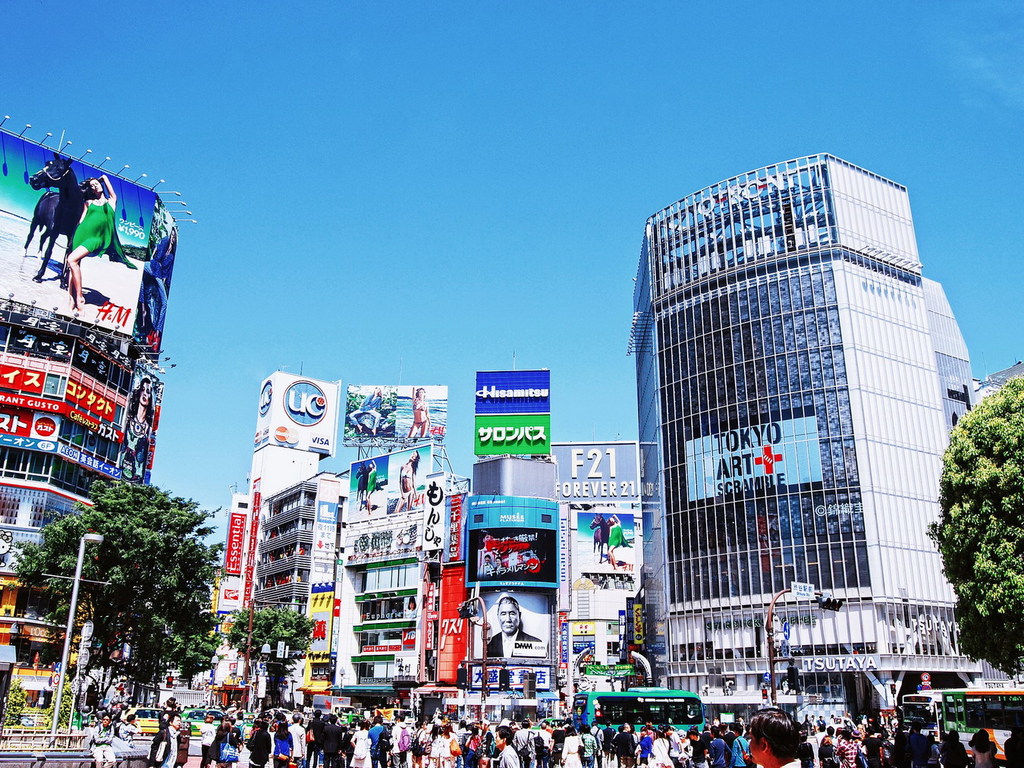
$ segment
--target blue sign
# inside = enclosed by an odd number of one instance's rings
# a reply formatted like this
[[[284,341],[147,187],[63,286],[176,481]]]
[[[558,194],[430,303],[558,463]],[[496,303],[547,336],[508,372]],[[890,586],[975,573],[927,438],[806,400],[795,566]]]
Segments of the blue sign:
[[[0,434],[0,446],[10,446],[30,450],[52,453],[57,451],[58,445],[55,441],[42,439],[4,434]]]
[[[114,479],[121,479],[122,474],[120,469],[110,464],[95,458],[71,446],[61,444],[57,446],[57,453],[63,458],[106,475]],[[148,484],[148,477],[146,481]]]
[[[525,414],[550,414],[550,370],[526,370],[524,371],[487,371],[477,372],[475,410],[476,415]]]
[[[293,383],[286,390],[284,396],[285,413],[296,423],[302,426],[312,426],[317,424],[323,419],[327,412],[327,399],[322,389],[311,381],[301,380]]]

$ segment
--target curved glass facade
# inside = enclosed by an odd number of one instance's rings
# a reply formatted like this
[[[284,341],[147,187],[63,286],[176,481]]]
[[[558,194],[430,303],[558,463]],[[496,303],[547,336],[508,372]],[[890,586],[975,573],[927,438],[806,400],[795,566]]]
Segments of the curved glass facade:
[[[798,580],[848,601],[839,614],[825,614],[808,603],[780,601],[779,624],[788,626],[782,649],[804,673],[804,685],[827,710],[887,706],[889,678],[911,685],[919,671],[965,673],[976,669],[957,654],[953,599],[924,527],[937,513],[938,464],[948,427],[970,404],[948,395],[971,380],[966,352],[940,286],[922,277],[906,188],[829,155],[815,155],[747,173],[701,190],[652,216],[647,224],[636,286],[632,348],[637,360],[645,524],[645,599],[650,620],[648,652],[671,684],[695,690],[732,681],[738,691],[759,689],[765,670],[764,612],[773,595]]]

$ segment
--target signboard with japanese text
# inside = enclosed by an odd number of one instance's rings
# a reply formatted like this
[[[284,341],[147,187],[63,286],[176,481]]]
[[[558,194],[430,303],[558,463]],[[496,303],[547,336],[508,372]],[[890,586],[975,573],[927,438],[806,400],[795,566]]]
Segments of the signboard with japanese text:
[[[444,518],[447,507],[446,478],[445,473],[435,473],[427,476],[424,511],[424,524],[422,530],[422,547],[424,552],[435,552],[441,550],[444,545]]]
[[[494,527],[485,529],[474,529],[469,531],[468,551],[472,553],[473,563],[467,562],[470,572],[469,583],[487,586],[515,586],[529,584],[535,586],[557,586],[557,532],[552,530],[528,530],[521,528]]]
[[[549,414],[534,414],[528,415],[511,414],[495,416],[477,416],[475,420],[474,451],[475,455],[544,455],[550,453],[550,432],[551,418]]]
[[[447,499],[448,513],[445,519],[445,539],[446,543],[445,562],[454,562],[463,560],[462,550],[464,525],[463,524],[463,512],[466,502],[466,494],[450,494]]]

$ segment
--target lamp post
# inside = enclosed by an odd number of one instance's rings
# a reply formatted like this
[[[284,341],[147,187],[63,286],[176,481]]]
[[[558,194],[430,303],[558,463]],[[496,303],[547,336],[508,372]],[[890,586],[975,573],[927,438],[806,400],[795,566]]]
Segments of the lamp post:
[[[87,533],[81,537],[73,582],[73,586],[60,669],[57,676],[51,730],[52,741],[57,734],[60,717],[60,711],[63,694],[63,688],[66,677],[71,642],[76,614],[78,595],[84,558],[85,547],[87,543],[101,544],[105,538],[101,535],[94,533]]]

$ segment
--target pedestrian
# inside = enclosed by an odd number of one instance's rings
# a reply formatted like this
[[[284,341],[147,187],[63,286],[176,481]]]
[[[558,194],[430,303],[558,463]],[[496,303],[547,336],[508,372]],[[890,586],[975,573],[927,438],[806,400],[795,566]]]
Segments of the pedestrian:
[[[1003,749],[1005,757],[1005,768],[1024,768],[1024,730],[1020,727],[1011,728],[1011,736],[1004,741]]]
[[[747,758],[749,751],[749,744],[746,738],[743,737],[743,728],[739,723],[734,723],[731,729],[734,737],[730,746],[731,750],[731,764],[732,768],[746,768],[747,764]],[[812,762],[813,760],[813,751],[812,753]]]
[[[618,731],[613,740],[617,761],[619,768],[634,768],[636,761],[637,742],[631,731],[631,726],[628,724],[619,725]]]
[[[916,723],[911,726],[911,729],[908,738],[907,746],[911,761],[912,768],[926,768],[930,750],[926,737],[921,732],[921,726]]]
[[[777,708],[768,708],[758,711],[752,718],[750,724],[750,739],[749,744],[752,761],[763,768],[780,768],[796,758],[799,741],[799,730],[797,724],[788,714]]]
[[[414,733],[412,727],[405,722],[404,715],[398,715],[391,734],[393,743],[392,752],[393,764],[394,768],[409,768],[409,759]]]
[[[364,719],[360,721],[358,730],[355,731],[352,738],[352,755],[350,763],[350,768],[371,768],[370,738],[369,734],[370,726],[369,722]]]
[[[295,713],[292,717],[292,722],[288,727],[288,731],[292,738],[292,758],[297,768],[305,768],[305,760],[307,732],[303,725],[303,719],[301,714]]]
[[[238,762],[238,750],[241,745],[240,737],[232,722],[232,718],[226,716],[218,729],[214,740],[213,749],[218,768],[233,768],[234,764]]]
[[[835,750],[835,756],[839,763],[839,768],[858,768],[857,762],[860,751],[860,743],[856,736],[856,732],[849,727],[844,726],[837,734],[838,738]]]
[[[277,721],[274,731],[274,738],[273,755],[275,768],[288,768],[294,751],[294,745],[292,735],[289,731],[289,727],[286,721]]]
[[[615,728],[610,723],[602,730],[602,747],[604,759],[604,768],[616,768],[615,763],[615,750],[614,741],[616,734]]]
[[[175,713],[169,715],[163,720],[160,727],[151,744],[149,765],[153,768],[172,768],[176,765],[179,754],[179,736],[181,729],[181,717]]]
[[[338,756],[342,749],[342,739],[346,734],[346,730],[338,724],[338,720],[337,715],[331,714],[324,725],[322,739],[323,755],[323,768],[342,768],[337,765],[338,761]]]
[[[562,764],[563,768],[583,768],[581,756],[581,750],[582,744],[579,736],[575,728],[571,725],[565,725],[565,736],[561,752],[562,756]]]
[[[306,756],[306,764],[307,768],[317,768],[320,754],[323,749],[323,734],[326,723],[322,716],[322,710],[316,709],[310,722],[307,727]]]
[[[116,729],[119,736],[125,743],[126,747],[130,749],[134,747],[135,737],[139,735],[141,731],[138,725],[136,714],[132,713],[125,716],[124,721]]]
[[[800,742],[797,749],[797,758],[799,759],[801,768],[814,768],[815,762],[814,748],[809,740],[809,733],[805,730],[801,730],[800,735]]]
[[[969,745],[973,751],[975,768],[994,768],[995,764],[996,744],[990,740],[988,730],[979,730],[970,740]]]
[[[727,744],[722,737],[722,733],[719,726],[713,725],[710,730],[711,740],[709,746],[709,761],[711,768],[728,768],[731,761],[731,755]]]
[[[182,723],[180,716],[176,715],[178,723],[177,730],[177,751],[175,763],[176,768],[180,768],[188,762],[189,756],[189,748],[191,737],[191,729],[190,725],[186,723]]]
[[[498,768],[520,768],[519,757],[512,745],[513,735],[511,728],[507,725],[498,725],[495,734],[495,746],[499,753],[499,763]]]
[[[674,768],[674,762],[671,756],[671,743],[667,733],[663,731],[655,729],[652,732],[652,744],[648,760],[648,764],[653,768]]]
[[[268,762],[273,749],[273,741],[268,730],[268,722],[261,718],[254,721],[250,735],[246,745],[249,751],[249,768],[266,768]],[[211,756],[213,751],[211,747]]]
[[[963,744],[960,740],[959,733],[954,729],[947,732],[943,738],[943,742],[940,748],[940,762],[944,768],[965,768],[971,763]]]
[[[424,768],[429,765],[432,740],[431,727],[424,721],[421,720],[416,731],[412,747],[413,768]]]
[[[512,744],[519,758],[521,768],[532,768],[535,763],[535,759],[536,749],[533,734],[530,728],[530,720],[524,719],[521,723],[521,728],[514,733]]]
[[[87,738],[87,746],[91,751],[98,768],[114,768],[116,758],[113,748],[113,741],[115,737],[115,731],[110,714],[105,714],[100,723],[92,731]]]
[[[654,741],[653,730],[650,726],[646,725],[641,729],[638,745],[638,761],[639,765],[645,766],[649,765],[652,750]]]
[[[455,736],[450,722],[446,721],[440,726],[439,732],[432,743],[431,752],[432,764],[438,768],[454,768],[456,759],[461,753],[461,749]]]
[[[200,732],[201,745],[200,768],[206,768],[216,758],[211,753],[212,746],[216,735],[218,726],[214,722],[214,716],[212,712],[207,712],[204,717],[204,721],[198,725]]]
[[[580,732],[579,737],[581,745],[581,751],[580,751],[583,768],[595,768],[595,762],[598,758],[600,754],[600,749],[595,735],[584,727]]]
[[[382,768],[381,763],[381,746],[380,742],[385,730],[382,715],[375,715],[372,721],[372,726],[368,732],[371,763],[371,768]],[[385,764],[383,768],[386,768],[386,751],[385,754]]]
[[[481,739],[478,727],[472,724],[469,728],[469,734],[466,741],[466,747],[464,756],[465,768],[477,768],[480,755],[481,743]]]

